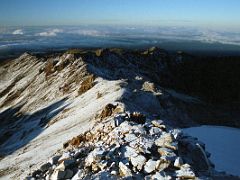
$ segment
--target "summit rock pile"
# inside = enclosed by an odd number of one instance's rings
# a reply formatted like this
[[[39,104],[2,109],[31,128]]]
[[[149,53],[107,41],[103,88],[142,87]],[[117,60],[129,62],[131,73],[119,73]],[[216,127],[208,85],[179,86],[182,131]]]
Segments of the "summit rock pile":
[[[143,122],[144,114],[123,112],[115,114],[97,122],[92,129],[64,143],[64,149],[53,157],[51,159],[29,175],[26,179],[49,179],[53,180],[64,179],[70,179],[74,180],[83,179],[157,179],[194,179],[198,177],[203,178],[209,177],[215,172],[212,164],[208,158],[210,155],[205,150],[204,144],[195,138],[185,135],[178,129],[174,129],[167,125],[161,120],[153,120],[147,119]]]

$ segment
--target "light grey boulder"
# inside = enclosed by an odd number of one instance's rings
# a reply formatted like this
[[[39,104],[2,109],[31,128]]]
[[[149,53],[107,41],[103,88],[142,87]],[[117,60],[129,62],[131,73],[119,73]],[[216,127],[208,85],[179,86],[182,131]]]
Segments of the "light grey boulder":
[[[138,154],[135,148],[133,148],[129,146],[124,146],[121,148],[121,152],[123,156],[123,158],[125,158],[129,159],[131,157],[136,157]]]
[[[162,171],[161,172],[157,172],[153,175],[151,176],[151,180],[170,180],[173,178],[171,176],[167,175]]]
[[[135,134],[129,133],[130,134],[126,134],[124,140],[129,143],[134,141],[138,139],[137,138]]]
[[[134,167],[135,167],[140,171],[141,171],[146,161],[146,158],[144,156],[140,155],[139,155],[135,157],[130,157],[130,161]]]
[[[144,171],[148,174],[153,172],[156,168],[157,164],[157,161],[151,159],[147,161],[144,167]]]
[[[180,178],[181,179],[193,179],[197,176],[195,174],[191,169],[189,164],[185,164],[181,166],[180,170],[177,170],[176,173],[176,177]]]

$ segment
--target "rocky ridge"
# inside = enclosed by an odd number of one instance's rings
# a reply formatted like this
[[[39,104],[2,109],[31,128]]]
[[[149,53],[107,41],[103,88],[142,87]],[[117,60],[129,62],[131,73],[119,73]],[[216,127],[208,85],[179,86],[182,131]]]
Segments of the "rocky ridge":
[[[162,87],[161,82],[171,81],[171,69],[184,61],[180,57],[171,59],[166,51],[158,48],[151,48],[143,51],[130,51],[119,49],[79,50],[72,50],[63,54],[43,55],[33,55],[26,53],[18,58],[7,63],[0,67],[0,150],[0,179],[22,179],[26,177],[40,179],[89,179],[124,178],[129,177],[138,178],[187,178],[225,176],[216,172],[208,159],[209,155],[204,149],[204,144],[193,138],[182,134],[179,130],[173,130],[178,127],[184,127],[199,124],[204,119],[213,117],[213,113],[206,103],[197,98]]]
[[[94,126],[94,128],[72,139],[64,144],[64,150],[53,157],[47,163],[43,164],[28,177],[25,179],[50,179],[54,180],[61,179],[70,179],[74,180],[81,179],[136,179],[194,179],[198,178],[205,179],[212,177],[218,174],[214,171],[214,167],[208,158],[210,154],[206,152],[204,144],[196,139],[183,134],[179,129],[175,129],[166,125],[162,120],[151,120],[147,118],[139,113],[120,112],[100,120]],[[106,108],[108,109],[109,105]]]

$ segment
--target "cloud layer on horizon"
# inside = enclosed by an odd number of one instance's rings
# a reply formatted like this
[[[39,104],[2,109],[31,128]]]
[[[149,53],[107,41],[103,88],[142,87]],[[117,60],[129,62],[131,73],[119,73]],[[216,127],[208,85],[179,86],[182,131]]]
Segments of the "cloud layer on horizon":
[[[22,29],[18,29],[16,30],[15,30],[11,33],[14,35],[23,35],[24,34]]]
[[[66,45],[66,47],[73,46],[91,46],[93,41],[97,41],[97,45],[102,46],[111,41],[116,46],[133,46],[137,43],[151,45],[164,42],[171,42],[196,41],[210,44],[217,43],[232,45],[236,45],[240,46],[240,32],[234,32],[214,30],[194,28],[184,27],[156,27],[122,26],[59,26],[57,27],[24,27],[18,28],[14,27],[6,28],[0,28],[0,46],[11,46],[11,44],[19,44],[20,47],[23,41],[26,44],[32,45],[33,47],[38,45],[40,46],[39,42],[46,44],[51,44],[51,42],[57,42],[61,44],[62,46]],[[52,37],[50,42],[47,37]],[[59,45],[55,43],[56,47]]]
[[[59,29],[53,29],[46,31],[35,34],[38,36],[50,37],[57,36],[57,34],[63,32],[63,30]]]

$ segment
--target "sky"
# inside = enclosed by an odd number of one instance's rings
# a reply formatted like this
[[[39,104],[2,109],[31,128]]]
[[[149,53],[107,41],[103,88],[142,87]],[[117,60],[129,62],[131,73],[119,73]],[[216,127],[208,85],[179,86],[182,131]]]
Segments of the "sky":
[[[0,26],[31,26],[54,25],[78,25],[87,24],[110,25],[140,25],[147,26],[151,25],[164,26],[187,26],[236,29],[240,30],[240,0],[0,0]]]

